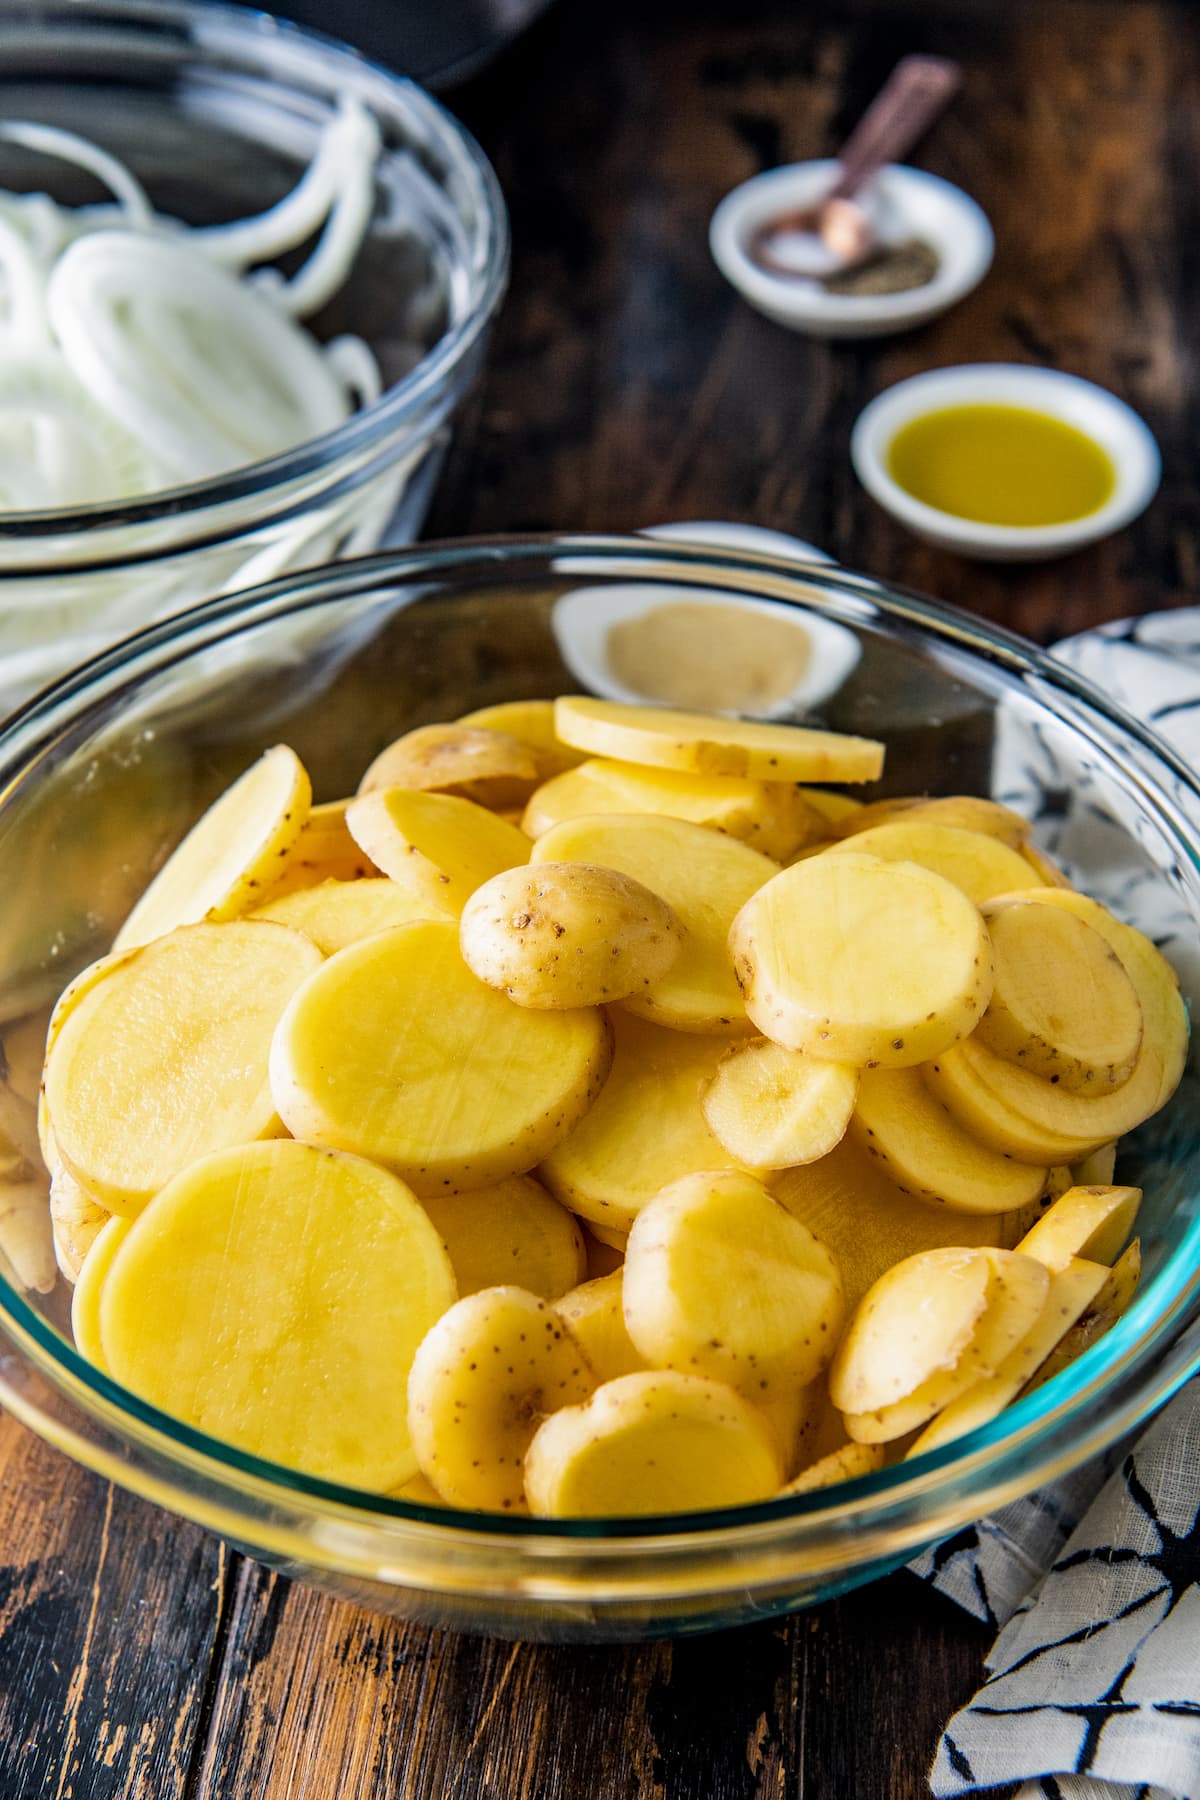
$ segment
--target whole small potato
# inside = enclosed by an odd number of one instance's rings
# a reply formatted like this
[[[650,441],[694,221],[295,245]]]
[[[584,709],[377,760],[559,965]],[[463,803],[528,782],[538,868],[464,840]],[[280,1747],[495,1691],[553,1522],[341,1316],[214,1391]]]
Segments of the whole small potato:
[[[683,928],[668,904],[636,880],[610,869],[581,863],[543,863],[506,870],[484,883],[468,901],[461,918],[460,941],[464,961],[481,980],[504,991],[519,1005],[540,1009],[566,1009],[617,1001],[656,982],[672,964],[682,944]]]

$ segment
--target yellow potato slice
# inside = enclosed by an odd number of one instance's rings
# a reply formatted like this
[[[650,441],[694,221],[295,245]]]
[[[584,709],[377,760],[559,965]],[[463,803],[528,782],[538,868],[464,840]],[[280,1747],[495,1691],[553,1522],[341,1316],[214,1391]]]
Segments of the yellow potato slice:
[[[701,1089],[715,1072],[724,1048],[721,1040],[671,1032],[614,1009],[615,1050],[611,1074],[589,1113],[542,1163],[539,1175],[561,1202],[590,1223],[588,1228],[608,1242],[612,1232],[627,1232],[641,1208],[669,1183],[684,1174],[739,1166],[711,1134],[701,1110]]]
[[[642,1210],[631,1228],[623,1276],[623,1303],[629,1338],[651,1366],[694,1372],[728,1384],[752,1399],[766,1400],[786,1394],[812,1381],[831,1360],[843,1318],[843,1287],[834,1256],[756,1180],[744,1173],[695,1174],[673,1182]]]
[[[603,1277],[587,1280],[556,1300],[554,1307],[583,1351],[599,1384],[647,1367],[646,1360],[635,1347],[626,1327],[623,1309],[622,1270],[618,1268]]]
[[[4,1026],[0,1065],[3,1072],[4,1084],[16,1098],[30,1107],[37,1107],[50,1015],[50,1010],[43,1009]]]
[[[776,863],[735,840],[684,821],[655,815],[597,815],[564,821],[536,841],[532,862],[582,862],[613,868],[643,884],[667,903],[683,927],[684,941],[679,956],[659,981],[624,1001],[626,1009],[678,1031],[737,1036],[751,1033],[727,948],[728,932],[736,914],[752,894],[780,872]]]
[[[595,1386],[585,1358],[558,1314],[543,1299],[509,1284],[487,1289],[458,1301],[430,1329],[417,1350],[408,1379],[408,1420],[420,1470],[444,1500],[459,1507],[501,1512],[525,1512],[523,1460],[540,1422],[559,1409],[585,1399]]]
[[[71,1313],[72,1333],[76,1347],[85,1358],[105,1372],[109,1372],[101,1340],[100,1323],[100,1301],[116,1254],[132,1228],[132,1221],[110,1216],[97,1235],[80,1267],[72,1296]]]
[[[1006,806],[986,798],[958,794],[958,796],[892,798],[873,802],[837,821],[836,835],[843,838],[879,825],[902,820],[952,826],[992,836],[1018,850],[1028,837],[1030,828],[1026,820]],[[1027,874],[1022,874],[1022,881],[1028,885]]]
[[[373,862],[416,902],[426,904],[442,916],[456,918],[473,892],[494,875],[529,861],[530,843],[520,830],[474,802],[454,796],[393,788],[373,791],[350,802],[346,815],[348,828]]]
[[[887,1176],[878,1160],[870,1158],[848,1135],[831,1153],[816,1162],[786,1171],[772,1183],[772,1193],[832,1251],[843,1276],[848,1311],[856,1307],[869,1288],[894,1264],[931,1248],[992,1246],[1011,1247],[1021,1232],[1012,1222],[1021,1215],[959,1214],[945,1207],[933,1207],[902,1192]]]
[[[614,1002],[654,987],[677,960],[683,943],[683,928],[668,904],[643,884],[613,869],[574,862],[538,862],[531,867],[508,870],[484,883],[464,906],[460,927],[460,945],[465,963],[483,982],[506,993],[517,1004],[538,1009],[557,1009]]]
[[[992,999],[976,1030],[979,1041],[997,1055],[1076,1093],[1096,1092],[1125,1083],[1135,1067],[1143,1032],[1142,1009],[1136,990],[1117,953],[1097,930],[1076,914],[1059,906],[1002,898],[982,907],[992,941],[995,975]]]
[[[1043,852],[1031,843],[1026,843],[1021,847],[1022,855],[1040,882],[1051,888],[1061,888],[1073,892],[1073,885],[1061,868]]]
[[[48,1293],[54,1288],[57,1278],[55,1254],[43,1176],[10,1176],[0,1182],[0,1250],[18,1290]]]
[[[917,1069],[878,1069],[864,1071],[850,1128],[868,1154],[878,1158],[901,1190],[961,1213],[1007,1213],[1036,1201],[1045,1185],[1047,1169],[1015,1160],[977,1141],[929,1091]]]
[[[430,724],[411,730],[383,750],[371,763],[358,786],[360,795],[389,786],[454,794],[488,807],[511,808],[523,805],[540,779],[538,762],[530,748],[513,735],[493,729],[484,729],[461,724]]]
[[[295,1137],[372,1157],[399,1174],[422,1195],[485,1186],[527,1171],[565,1137],[590,1106],[608,1071],[612,1048],[607,1021],[598,1009],[540,1013],[519,1007],[476,979],[462,961],[453,923],[426,920],[400,926],[354,943],[323,964],[297,991],[277,1029],[270,1056],[271,1087],[280,1116]]]
[[[1013,1105],[1009,1098],[984,1081],[974,1061],[959,1055],[962,1045],[954,1045],[921,1068],[922,1077],[935,1099],[947,1108],[977,1141],[1001,1153],[1041,1167],[1073,1162],[1095,1148],[1094,1141],[1035,1123]]]
[[[928,819],[918,807],[899,818],[870,829],[861,829],[828,850],[831,857],[847,853],[876,856],[887,862],[913,863],[936,873],[962,890],[977,906],[996,895],[1029,886],[1029,867],[1022,855],[997,836]]]
[[[1136,1067],[1125,1086],[1147,1079],[1142,1065],[1146,1059],[1147,1039],[1153,1040],[1160,1080],[1157,1100],[1151,1110],[1157,1110],[1172,1096],[1181,1077],[1188,1050],[1188,1016],[1179,991],[1179,979],[1169,962],[1143,933],[1115,918],[1101,903],[1068,887],[1043,887],[1010,896],[1013,903],[1028,900],[1069,911],[1092,926],[1114,950],[1130,976],[1143,1010],[1143,1042]]]
[[[764,1039],[733,1049],[723,1060],[701,1098],[704,1116],[715,1137],[742,1166],[766,1169],[781,1169],[818,1160],[832,1150],[842,1138],[853,1113],[860,1075],[855,1067],[809,1058]]]
[[[798,863],[773,878],[746,902],[733,924],[728,939],[749,1016],[765,1037],[827,1060],[870,1066],[904,1067],[923,1062],[972,1030],[991,993],[991,955],[986,930],[976,907],[948,880],[920,866],[838,851]]]
[[[420,1472],[391,1491],[395,1497],[410,1503],[424,1506],[445,1508],[445,1503],[432,1484]]]
[[[481,708],[462,716],[458,724],[507,733],[532,749],[537,762],[541,778],[545,780],[585,760],[582,753],[565,744],[558,738],[554,724],[554,704],[552,700],[535,699],[499,703]]]
[[[59,1160],[51,1172],[49,1201],[55,1259],[59,1269],[67,1281],[74,1285],[95,1241],[112,1215],[86,1192]]]
[[[1032,1391],[1054,1377],[1080,1356],[1105,1334],[1130,1305],[1140,1280],[1142,1262],[1140,1240],[1134,1239],[1107,1273],[1105,1282],[1074,1325],[1067,1331],[1028,1383],[1028,1391]]]
[[[273,903],[293,892],[332,881],[349,882],[378,876],[379,870],[351,835],[346,823],[347,799],[311,806],[299,836],[283,860],[277,878],[266,888],[257,890],[257,904],[260,909],[268,901]]]
[[[852,1440],[865,1443],[892,1442],[920,1427],[982,1379],[990,1378],[1035,1326],[1044,1309],[1052,1280],[1047,1269],[1034,1259],[1010,1251],[991,1249],[984,1252],[990,1269],[983,1308],[953,1361],[935,1366],[913,1390],[885,1405],[863,1412],[846,1411],[843,1425]],[[892,1318],[893,1330],[903,1332],[902,1321]]]
[[[141,946],[183,924],[231,919],[254,904],[259,891],[273,884],[303,828],[311,803],[311,785],[306,771],[292,750],[282,744],[267,751],[202,815],[146,889],[113,940],[116,952]]]
[[[1045,1263],[1055,1273],[1079,1257],[1104,1266],[1113,1263],[1124,1245],[1135,1220],[1143,1193],[1138,1187],[1097,1185],[1072,1187],[1062,1194],[1017,1244],[1018,1250]]]
[[[1108,920],[1120,935],[1115,945],[1139,995],[1145,1024],[1142,1042],[1133,1072],[1121,1086],[1098,1093],[1075,1093],[998,1056],[973,1037],[954,1047],[939,1060],[954,1069],[959,1063],[983,1094],[1023,1118],[1034,1132],[1074,1140],[1074,1149],[1064,1156],[1052,1153],[1047,1161],[1068,1161],[1110,1142],[1145,1121],[1171,1096],[1182,1074],[1188,1043],[1187,1015],[1172,970],[1153,945],[1138,932]],[[1084,897],[1064,890],[1045,890],[1059,902],[1078,902]],[[947,1091],[941,1097],[962,1119],[957,1094]]]
[[[431,1222],[404,1183],[367,1161],[283,1139],[225,1150],[200,1159],[161,1191],[121,1242],[103,1283],[99,1309],[101,1349],[114,1378],[185,1423],[244,1450],[322,1478],[368,1489],[393,1489],[417,1472],[407,1424],[406,1378],[419,1342],[456,1297],[449,1259]]]
[[[127,960],[119,961],[78,1000],[58,1032],[47,1056],[44,1096],[57,1150],[65,1167],[93,1198],[115,1213],[134,1216],[169,1179],[210,1151],[274,1134],[280,1129],[268,1079],[268,1057],[273,1032],[294,992],[323,962],[317,947],[301,934],[274,922],[188,925],[152,941]]]
[[[788,725],[774,725],[582,697],[564,697],[555,702],[555,730],[561,740],[600,757],[707,775],[723,775],[772,781],[863,782],[878,779],[883,769],[884,745],[872,740]]]
[[[859,1479],[876,1472],[884,1466],[885,1454],[882,1446],[849,1443],[811,1463],[799,1475],[780,1490],[780,1497],[815,1491],[849,1480]]]
[[[586,1253],[582,1231],[573,1216],[536,1181],[526,1176],[516,1176],[492,1186],[463,1193],[426,1198],[423,1203],[449,1253],[461,1298],[488,1287],[512,1283],[548,1301],[565,1294],[586,1278]]]
[[[921,1253],[893,1266],[874,1285],[851,1317],[831,1367],[829,1387],[834,1404],[846,1415],[876,1412],[906,1398],[936,1373],[953,1370],[973,1338],[986,1310],[993,1273],[987,1250],[953,1247]]]
[[[806,845],[828,835],[826,820],[807,802],[798,786],[784,782],[762,782],[732,777],[703,776],[595,758],[543,785],[529,798],[522,826],[535,839],[563,820],[597,813],[648,813],[677,818],[726,833],[781,862]]]
[[[1101,1290],[1108,1272],[1103,1266],[1076,1258],[1052,1272],[1048,1293],[1037,1322],[989,1376],[979,1380],[941,1411],[908,1449],[909,1458],[939,1447],[990,1421],[1015,1399]]]
[[[431,907],[407,894],[398,884],[383,876],[350,881],[333,880],[294,890],[272,900],[249,915],[250,919],[267,919],[302,932],[313,941],[325,956],[330,956],[359,939],[385,929],[431,916]]]
[[[623,1516],[683,1512],[750,1504],[775,1494],[782,1478],[778,1447],[771,1428],[753,1406],[725,1385],[674,1371],[635,1372],[602,1385],[587,1403],[557,1412],[542,1424],[529,1447],[525,1463],[525,1484],[530,1510],[539,1517]]]

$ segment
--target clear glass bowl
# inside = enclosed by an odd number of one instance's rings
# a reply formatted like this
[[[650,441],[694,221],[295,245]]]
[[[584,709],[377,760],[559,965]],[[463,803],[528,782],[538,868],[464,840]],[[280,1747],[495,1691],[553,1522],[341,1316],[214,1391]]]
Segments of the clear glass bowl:
[[[247,8],[160,0],[47,0],[31,8],[0,8],[0,117],[26,119],[79,131],[123,159],[143,182],[157,210],[195,224],[223,222],[262,212],[296,185],[340,96],[357,96],[375,115],[383,136],[373,220],[345,285],[309,323],[321,340],[351,331],[371,344],[386,383],[383,397],[326,434],[266,462],[142,500],[52,512],[0,514],[0,710],[128,632],[211,596],[390,543],[410,542],[420,529],[449,440],[451,422],[481,361],[507,277],[509,240],[504,204],[490,166],[470,136],[423,90],[344,47]],[[63,205],[90,204],[108,198],[92,176],[8,142],[0,146],[0,183],[17,191],[46,192]]]
[[[1195,830],[1200,790],[1170,752],[1065,669],[988,625],[861,577],[716,550],[616,538],[426,546],[308,574],[208,604],[138,635],[38,699],[0,733],[0,854],[8,874],[0,914],[0,1038],[53,997],[77,968],[101,951],[149,872],[226,782],[272,741],[290,741],[310,768],[319,800],[349,792],[375,751],[402,729],[497,701],[579,690],[582,655],[603,690],[594,620],[628,607],[631,582],[651,601],[689,594],[739,608],[768,606],[813,634],[805,717],[888,741],[887,791],[994,792],[1029,809],[1041,847],[1064,858],[1077,881],[1166,943],[1190,992],[1200,980],[1200,862]],[[1165,1111],[1122,1145],[1121,1179],[1144,1183],[1145,1282],[1131,1309],[1089,1353],[994,1422],[941,1451],[835,1489],[721,1514],[563,1524],[444,1512],[328,1485],[227,1448],[157,1413],[79,1359],[65,1334],[67,1293],[22,1293],[10,1266],[0,1280],[0,1402],[83,1464],[225,1536],[263,1561],[388,1612],[458,1629],[549,1639],[601,1640],[704,1630],[793,1609],[870,1578],[1121,1439],[1200,1365],[1200,1119],[1192,1070]]]

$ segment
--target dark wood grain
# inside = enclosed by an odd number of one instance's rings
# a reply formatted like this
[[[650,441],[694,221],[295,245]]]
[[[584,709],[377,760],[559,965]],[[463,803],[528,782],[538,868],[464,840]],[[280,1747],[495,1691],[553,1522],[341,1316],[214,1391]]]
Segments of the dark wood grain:
[[[1046,640],[1107,618],[1192,600],[1200,564],[1194,446],[1200,435],[1193,350],[1200,328],[1200,10],[1156,0],[656,0],[561,0],[517,46],[451,100],[494,160],[513,210],[513,285],[484,380],[461,427],[429,526],[432,533],[627,528],[674,518],[741,518],[811,537],[848,563],[926,590]],[[399,1625],[285,1582],[77,1470],[7,1420],[0,1427],[0,1800],[694,1800],[918,1800],[941,1724],[977,1684],[989,1633],[903,1574],[793,1619],[716,1637],[630,1649],[570,1650],[455,1639]],[[849,346],[814,343],[766,323],[724,285],[706,251],[707,220],[722,192],[757,169],[834,149],[899,55],[915,48],[949,52],[965,63],[965,91],[916,159],[974,192],[996,226],[997,265],[978,291],[945,318],[905,338]],[[871,396],[905,374],[966,359],[1047,362],[1109,384],[1145,413],[1165,451],[1161,496],[1131,531],[1063,562],[1008,568],[972,564],[918,545],[865,498],[849,467],[852,419]]]

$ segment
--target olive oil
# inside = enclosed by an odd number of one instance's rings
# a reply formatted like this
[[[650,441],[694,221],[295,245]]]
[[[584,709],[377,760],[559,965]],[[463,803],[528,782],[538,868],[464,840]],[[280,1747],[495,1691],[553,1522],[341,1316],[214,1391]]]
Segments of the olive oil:
[[[1110,457],[1090,436],[1055,416],[1028,408],[995,404],[968,404],[944,408],[922,415],[902,427],[891,442],[887,464],[892,478],[913,498],[946,513],[977,522],[1014,527],[1056,526],[1093,514],[1112,496],[1116,474]]]

